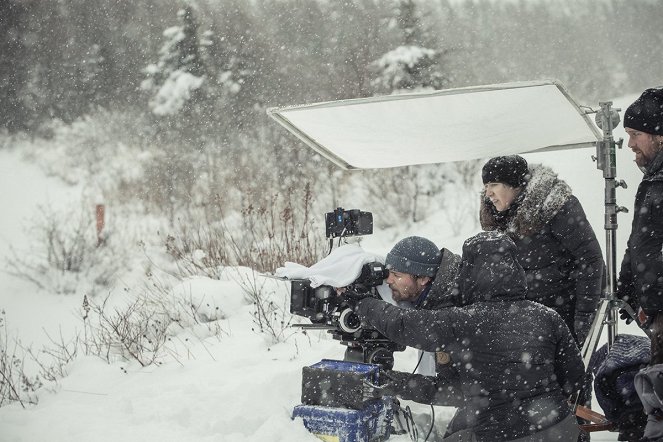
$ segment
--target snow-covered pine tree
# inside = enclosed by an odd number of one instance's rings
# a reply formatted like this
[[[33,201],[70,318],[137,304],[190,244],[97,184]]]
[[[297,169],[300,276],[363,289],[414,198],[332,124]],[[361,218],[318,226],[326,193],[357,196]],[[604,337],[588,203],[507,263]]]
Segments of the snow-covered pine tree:
[[[443,71],[442,60],[443,51],[429,48],[426,36],[417,13],[414,0],[400,0],[395,21],[395,27],[400,31],[402,44],[384,55],[372,63],[371,67],[376,75],[371,83],[375,94],[390,94],[441,89],[448,81]]]
[[[159,53],[159,59],[157,63],[148,65],[145,71],[147,77],[141,84],[142,89],[148,91],[151,95],[149,103],[150,110],[157,116],[165,116],[179,114],[190,101],[195,101],[197,92],[201,89],[206,80],[205,69],[201,54],[201,45],[205,45],[205,40],[199,38],[198,25],[191,6],[187,5],[184,9],[178,10],[178,19],[180,24],[166,29],[163,33],[165,41]]]

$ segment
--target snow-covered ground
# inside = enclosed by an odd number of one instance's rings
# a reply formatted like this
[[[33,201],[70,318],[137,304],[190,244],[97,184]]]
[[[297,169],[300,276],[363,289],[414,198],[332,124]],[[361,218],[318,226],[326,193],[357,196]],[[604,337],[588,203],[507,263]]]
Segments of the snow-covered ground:
[[[318,440],[306,431],[301,421],[289,418],[295,405],[300,403],[302,367],[327,359],[342,359],[344,347],[321,332],[296,333],[284,342],[275,343],[266,335],[254,331],[253,308],[243,295],[241,286],[229,272],[228,277],[217,280],[198,278],[184,282],[180,289],[221,308],[225,318],[217,322],[220,330],[216,335],[202,326],[183,331],[171,345],[172,357],[163,365],[142,367],[136,362],[115,361],[109,364],[96,357],[80,356],[67,367],[68,374],[54,387],[38,391],[39,403],[22,408],[18,403],[0,408],[0,440],[13,442],[128,441],[312,441]],[[62,204],[80,197],[80,192],[44,175],[37,166],[27,163],[17,151],[0,151],[0,261],[3,267],[12,250],[24,250],[29,238],[24,229],[41,204]],[[0,309],[4,311],[8,336],[36,349],[61,333],[68,337],[80,324],[81,297],[69,295],[59,295],[38,290],[28,283],[3,272],[0,276]],[[542,162],[550,166],[569,183],[584,207],[600,241],[604,243],[603,214],[603,178],[590,158],[594,152],[590,149],[525,155],[529,162]],[[441,217],[431,216],[427,220],[397,234],[397,239],[414,234],[427,237],[459,254],[464,239],[476,232],[476,227],[468,227],[461,235],[453,236],[451,230],[439,225]],[[618,191],[618,203],[632,208],[636,188],[641,176],[634,164],[631,151],[625,148],[617,154],[619,178],[627,181],[630,188]],[[394,242],[394,232],[377,232],[362,242],[364,249],[384,254]],[[621,259],[630,229],[631,214],[620,214],[616,256]],[[417,362],[414,350],[396,354],[396,368],[410,372]],[[258,277],[284,299],[289,294],[281,282]],[[442,425],[453,413],[451,408],[436,407],[437,424]],[[616,433],[593,434],[593,441],[615,441]],[[641,334],[637,327],[621,325],[621,332]],[[624,108],[636,97],[625,97],[616,103]],[[117,292],[136,281],[123,280]],[[391,437],[395,441],[411,440],[407,435]],[[415,409],[425,412],[428,407],[406,403]],[[615,136],[624,136],[620,126]]]

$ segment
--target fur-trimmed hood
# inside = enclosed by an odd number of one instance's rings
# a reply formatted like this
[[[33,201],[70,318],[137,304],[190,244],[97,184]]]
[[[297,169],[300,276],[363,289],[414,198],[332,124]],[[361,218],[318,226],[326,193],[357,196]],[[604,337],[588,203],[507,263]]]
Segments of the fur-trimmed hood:
[[[483,230],[506,230],[510,235],[528,236],[542,229],[558,212],[572,194],[571,189],[566,182],[558,178],[557,174],[550,168],[539,164],[532,164],[529,168],[529,179],[523,191],[524,195],[518,197],[518,205],[515,211],[504,222],[500,222],[495,218],[496,210],[483,191],[480,212],[480,220]]]

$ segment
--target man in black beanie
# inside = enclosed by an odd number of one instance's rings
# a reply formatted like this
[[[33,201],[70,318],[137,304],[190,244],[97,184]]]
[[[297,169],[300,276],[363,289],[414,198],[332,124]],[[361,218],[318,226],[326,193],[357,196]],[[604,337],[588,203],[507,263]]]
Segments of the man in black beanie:
[[[663,363],[663,315],[659,314],[663,309],[663,257],[662,253],[663,241],[663,89],[647,89],[629,106],[624,114],[624,128],[629,137],[628,146],[635,154],[635,163],[645,173],[636,193],[632,226],[618,281],[617,296],[630,304],[637,312],[640,307],[648,317],[648,323],[653,331],[651,365]],[[623,314],[624,319],[630,320]]]
[[[635,198],[632,226],[618,281],[617,296],[627,302],[637,311],[642,310],[646,316],[645,325],[651,329],[651,347],[650,370],[660,370],[663,359],[663,289],[663,89],[651,89],[644,90],[639,98],[630,105],[624,114],[624,128],[629,138],[628,146],[635,154],[635,162],[644,174]],[[653,407],[651,398],[642,387],[644,383],[636,381],[636,389],[649,414],[642,441],[663,441],[663,429],[661,425],[659,410],[663,408],[663,403]],[[629,323],[632,319],[623,311],[621,317]],[[641,380],[646,378],[646,373],[638,376]],[[653,388],[663,387],[663,383],[661,383]]]

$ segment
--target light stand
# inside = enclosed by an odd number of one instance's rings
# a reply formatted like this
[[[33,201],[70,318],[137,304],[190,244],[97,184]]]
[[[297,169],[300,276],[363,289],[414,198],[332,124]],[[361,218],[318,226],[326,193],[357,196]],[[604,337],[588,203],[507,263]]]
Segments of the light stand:
[[[595,317],[582,349],[582,357],[586,368],[589,364],[589,360],[596,348],[604,326],[608,325],[608,352],[614,343],[618,330],[618,310],[623,309],[635,319],[635,312],[627,303],[616,297],[617,278],[616,257],[616,246],[617,214],[621,212],[629,212],[626,208],[616,205],[616,187],[627,187],[623,180],[615,181],[616,167],[616,147],[621,148],[623,140],[615,141],[612,132],[620,120],[618,109],[611,109],[612,102],[599,102],[600,110],[596,111],[595,121],[597,125],[603,131],[603,139],[596,142],[596,156],[592,158],[597,162],[597,168],[603,171],[605,183],[604,204],[605,208],[604,227],[606,234],[606,269],[604,293],[599,303]]]

